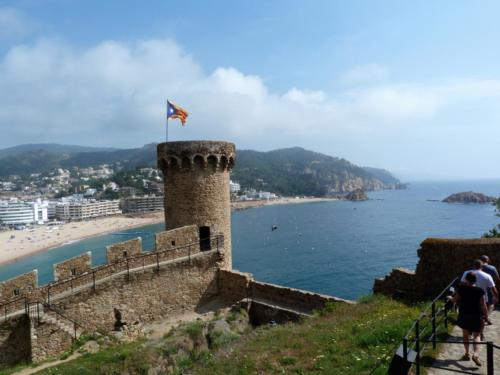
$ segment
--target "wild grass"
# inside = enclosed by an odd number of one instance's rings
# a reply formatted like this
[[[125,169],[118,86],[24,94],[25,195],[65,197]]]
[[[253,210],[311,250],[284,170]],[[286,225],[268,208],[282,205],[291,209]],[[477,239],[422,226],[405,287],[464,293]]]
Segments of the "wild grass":
[[[202,352],[180,358],[174,370],[176,374],[186,373],[202,375],[299,374],[335,374],[352,375],[368,374],[378,364],[382,364],[375,374],[385,374],[394,350],[421,310],[421,306],[409,306],[382,296],[372,296],[361,300],[355,305],[336,303],[319,312],[315,316],[300,323],[292,323],[279,326],[262,326],[238,339],[221,342],[218,351]],[[146,374],[151,364],[151,347],[140,342],[135,342],[116,346],[93,355],[87,354],[70,362],[45,370],[40,374],[103,374],[110,375],[127,373],[132,374]],[[185,333],[192,337],[200,334],[200,325],[194,324],[187,327]]]

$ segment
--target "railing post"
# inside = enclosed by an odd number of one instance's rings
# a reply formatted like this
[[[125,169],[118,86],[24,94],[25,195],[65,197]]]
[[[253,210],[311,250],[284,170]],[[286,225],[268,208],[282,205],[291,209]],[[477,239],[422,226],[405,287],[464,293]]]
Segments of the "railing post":
[[[36,304],[37,316],[37,323],[40,324],[40,314],[39,303],[37,300]]]
[[[216,238],[217,238],[216,242],[217,240],[216,245],[217,243],[217,252],[219,252],[219,236],[218,234]]]
[[[129,264],[129,260],[130,259],[126,258],[127,274],[127,281],[130,281],[130,273]]]
[[[93,284],[93,290],[96,291],[96,282],[95,275],[95,271],[92,272]]]
[[[157,270],[158,274],[160,270],[159,261],[159,254],[157,251],[156,256]]]
[[[50,306],[50,284],[47,288],[47,302]]]
[[[435,302],[433,302],[432,305],[432,346],[435,351],[436,348],[436,309]]]
[[[408,362],[408,342],[406,337],[404,338],[403,339],[403,358],[405,362]]]
[[[77,329],[76,322],[73,322],[74,334],[74,339],[76,342],[77,336]]]
[[[419,324],[419,320],[417,319],[415,323],[415,346],[416,356],[415,360],[416,370],[416,375],[420,375],[420,362],[419,364],[420,358],[420,339]]]
[[[190,265],[191,263],[191,246],[189,243],[188,248],[188,261]]]
[[[444,309],[444,325],[447,330],[448,328],[448,309],[447,304],[445,304]]]
[[[494,351],[493,343],[490,341],[488,341],[487,344],[487,375],[494,375],[494,360],[493,349]]]

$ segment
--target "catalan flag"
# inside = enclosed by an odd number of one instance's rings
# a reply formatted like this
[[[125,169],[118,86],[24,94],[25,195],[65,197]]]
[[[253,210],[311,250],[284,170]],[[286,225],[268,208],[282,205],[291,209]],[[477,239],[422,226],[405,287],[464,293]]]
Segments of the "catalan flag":
[[[167,100],[167,119],[180,119],[182,126],[184,126],[187,118],[188,116],[188,112],[179,106]]]

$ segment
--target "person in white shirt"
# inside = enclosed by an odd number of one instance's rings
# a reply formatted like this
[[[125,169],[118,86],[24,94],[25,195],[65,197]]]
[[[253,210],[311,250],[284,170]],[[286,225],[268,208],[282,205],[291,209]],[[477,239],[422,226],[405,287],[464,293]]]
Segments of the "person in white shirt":
[[[490,288],[493,295],[493,301],[488,301],[488,303],[495,303],[498,299],[498,293],[494,283],[493,279],[490,275],[483,271],[482,272],[483,263],[480,259],[476,259],[473,264],[473,269],[465,271],[462,276],[461,281],[463,283],[465,282],[465,278],[466,274],[472,271],[475,272],[477,280],[476,285],[482,289],[487,296],[488,293],[488,288]]]

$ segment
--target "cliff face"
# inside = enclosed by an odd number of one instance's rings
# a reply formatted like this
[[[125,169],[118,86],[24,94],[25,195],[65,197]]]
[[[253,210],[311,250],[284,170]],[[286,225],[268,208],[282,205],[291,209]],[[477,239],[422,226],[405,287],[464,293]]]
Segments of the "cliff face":
[[[386,171],[375,169],[373,171],[383,171],[386,177],[391,176],[392,180],[386,183],[379,178],[371,171],[353,164],[346,160],[310,151],[295,147],[267,152],[260,152],[248,150],[239,150],[237,163],[232,175],[232,179],[239,182],[243,186],[263,190],[272,191],[287,196],[299,195],[320,196],[329,196],[347,193],[359,189],[369,191],[394,188],[401,183]]]
[[[479,193],[470,191],[466,192],[456,193],[451,195],[444,199],[443,202],[448,203],[492,203],[496,201],[496,198]]]

